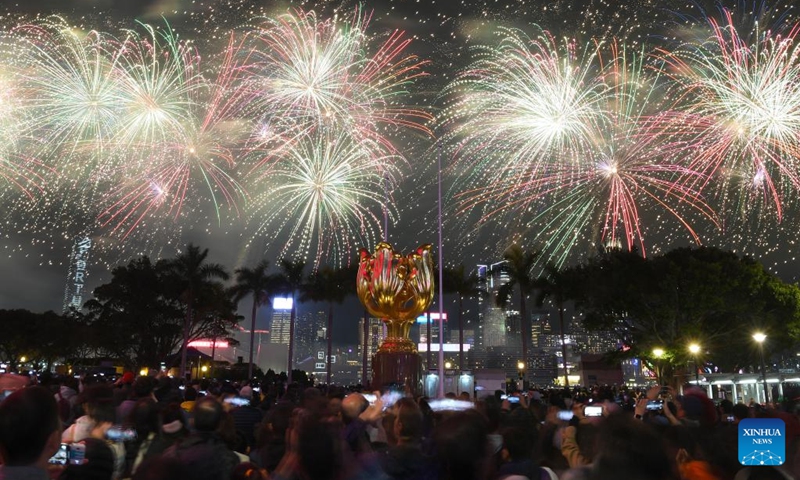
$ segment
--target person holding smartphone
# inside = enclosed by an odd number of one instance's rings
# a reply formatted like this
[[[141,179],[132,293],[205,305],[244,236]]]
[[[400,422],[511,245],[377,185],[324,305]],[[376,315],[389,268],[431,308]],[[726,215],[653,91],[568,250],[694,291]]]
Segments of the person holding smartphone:
[[[79,443],[71,445],[69,460],[64,470],[58,478],[61,480],[82,480],[86,479],[101,480],[111,480],[115,470],[115,460],[114,453],[111,448],[105,441],[93,438],[88,438]],[[80,451],[80,455],[76,455],[72,452]]]

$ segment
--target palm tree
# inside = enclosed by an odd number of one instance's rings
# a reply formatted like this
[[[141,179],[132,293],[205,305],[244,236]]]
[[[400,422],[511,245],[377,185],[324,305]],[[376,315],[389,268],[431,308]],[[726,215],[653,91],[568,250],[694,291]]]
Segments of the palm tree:
[[[328,303],[327,338],[326,373],[326,383],[330,389],[331,380],[332,337],[334,312],[334,304],[341,304],[344,300],[354,289],[356,275],[352,269],[336,269],[326,266],[319,270],[314,272],[309,276],[306,293],[303,297],[315,302],[324,302]],[[353,288],[347,288],[348,284],[352,284]]]
[[[458,316],[459,338],[459,368],[465,369],[463,346],[464,342],[463,311],[463,301],[465,297],[473,297],[479,293],[478,284],[478,276],[474,273],[466,274],[464,263],[453,269],[444,269],[443,274],[443,288],[446,293],[457,293],[459,305]]]
[[[570,283],[570,278],[566,272],[558,269],[554,264],[548,264],[545,268],[544,275],[534,281],[534,283],[539,292],[536,299],[536,305],[541,307],[547,298],[551,298],[558,308],[560,328],[560,338],[562,353],[562,358],[564,365],[565,387],[569,388],[566,348],[565,336],[564,313],[564,303],[568,300],[570,289],[573,288],[574,283]]]
[[[247,296],[252,294],[253,300],[251,319],[250,344],[248,374],[248,379],[252,381],[253,375],[253,361],[255,337],[255,327],[257,311],[258,307],[267,304],[275,289],[276,280],[274,276],[267,273],[270,263],[266,260],[262,260],[253,268],[240,268],[235,271],[236,275],[236,284],[231,289],[231,293],[235,302],[237,303]]]
[[[278,290],[290,295],[292,299],[292,304],[290,316],[289,341],[288,352],[287,383],[292,383],[292,374],[294,347],[294,331],[298,297],[305,291],[306,287],[304,272],[306,264],[304,261],[291,261],[283,258],[280,262],[280,274],[277,281],[278,286]]]
[[[216,283],[215,280],[227,280],[229,275],[222,265],[214,263],[206,263],[208,249],[202,250],[191,243],[187,245],[186,251],[166,263],[166,267],[169,273],[173,275],[180,288],[182,300],[187,308],[184,320],[181,362],[181,378],[185,378],[186,371],[187,349],[189,341],[189,335],[194,318],[194,308],[200,293],[211,284]]]
[[[523,251],[518,245],[513,245],[504,252],[505,266],[509,281],[498,290],[496,302],[499,307],[506,308],[516,287],[519,292],[519,302],[521,319],[520,323],[521,333],[522,361],[526,368],[528,364],[528,340],[530,333],[527,316],[526,299],[535,289],[535,279],[531,276],[531,272],[539,256],[539,252]]]
[[[196,326],[195,333],[211,339],[212,343],[211,358],[211,374],[213,378],[216,347],[218,338],[225,338],[231,345],[239,343],[229,336],[229,331],[241,321],[242,317],[236,314],[237,304],[233,299],[230,290],[225,288],[221,283],[215,282],[206,285],[197,297],[197,302],[194,308],[194,322]]]

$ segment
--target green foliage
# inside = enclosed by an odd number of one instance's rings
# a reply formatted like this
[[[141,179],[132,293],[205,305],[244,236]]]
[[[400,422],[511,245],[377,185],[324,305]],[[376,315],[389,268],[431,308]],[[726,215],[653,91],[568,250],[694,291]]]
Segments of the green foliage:
[[[26,310],[16,309],[14,310],[0,310],[0,344],[0,362],[9,364],[10,371],[16,370],[20,358],[24,356],[30,361],[43,362],[49,365],[55,360],[71,354],[80,347],[84,340],[82,324],[71,316],[66,318],[51,311],[40,313],[36,313]]]
[[[186,302],[191,299],[191,321],[188,325],[188,339],[205,338],[221,338],[229,336],[229,330],[239,319],[235,313],[235,305],[221,283],[209,281],[199,281],[195,278],[183,278],[182,273],[186,273],[174,265],[179,259],[163,260],[154,265],[148,257],[142,257],[113,270],[111,281],[94,289],[94,298],[85,304],[95,337],[98,351],[118,359],[128,368],[137,368],[143,366],[155,367],[183,343],[183,329],[190,309]],[[192,295],[187,295],[187,287],[191,283]]]
[[[568,273],[574,280],[571,296],[585,316],[585,325],[591,329],[615,331],[623,342],[631,348],[627,354],[655,361],[652,351],[655,347],[665,349],[665,355],[658,362],[682,366],[693,359],[687,346],[694,341],[701,345],[700,361],[711,361],[724,372],[755,363],[757,351],[751,335],[754,331],[764,331],[768,336],[767,352],[777,352],[792,345],[800,332],[800,289],[795,285],[783,283],[752,259],[714,248],[677,248],[660,256],[644,259],[635,252],[612,251],[597,257],[583,265],[570,269]]]

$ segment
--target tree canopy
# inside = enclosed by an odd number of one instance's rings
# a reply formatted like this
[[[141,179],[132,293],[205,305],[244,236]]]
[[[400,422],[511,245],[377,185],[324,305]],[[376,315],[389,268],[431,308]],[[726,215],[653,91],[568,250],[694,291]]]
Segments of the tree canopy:
[[[693,342],[701,346],[701,362],[711,362],[722,371],[730,371],[754,364],[757,352],[752,334],[759,330],[767,334],[769,351],[776,352],[791,346],[800,332],[800,289],[796,285],[784,283],[753,259],[715,248],[678,248],[655,257],[643,258],[636,252],[610,251],[568,271],[576,280],[571,296],[585,316],[584,324],[589,329],[614,331],[625,344],[628,355],[653,360],[653,349],[660,348],[665,352],[660,361],[673,365],[685,365],[692,357],[687,346]]]

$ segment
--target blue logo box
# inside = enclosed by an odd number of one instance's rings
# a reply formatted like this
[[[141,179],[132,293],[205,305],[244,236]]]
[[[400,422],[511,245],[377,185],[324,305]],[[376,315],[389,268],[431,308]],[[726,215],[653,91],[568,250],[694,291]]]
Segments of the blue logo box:
[[[740,464],[750,466],[774,466],[781,465],[785,462],[786,456],[785,440],[786,430],[784,421],[780,419],[770,418],[743,419],[738,426],[738,453]]]

